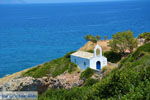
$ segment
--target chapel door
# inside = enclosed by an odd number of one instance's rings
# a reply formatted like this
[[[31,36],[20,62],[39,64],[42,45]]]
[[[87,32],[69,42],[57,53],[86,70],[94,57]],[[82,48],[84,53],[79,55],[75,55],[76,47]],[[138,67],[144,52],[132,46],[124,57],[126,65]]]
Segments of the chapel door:
[[[97,61],[96,64],[96,69],[100,70],[101,69],[101,65],[100,61]]]

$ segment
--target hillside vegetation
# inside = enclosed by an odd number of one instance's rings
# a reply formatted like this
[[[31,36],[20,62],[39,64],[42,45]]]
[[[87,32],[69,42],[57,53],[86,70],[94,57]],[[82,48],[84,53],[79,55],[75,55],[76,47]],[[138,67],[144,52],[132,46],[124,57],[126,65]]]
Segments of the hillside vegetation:
[[[53,90],[53,89],[48,90],[43,94],[39,96],[39,100],[107,100],[116,100],[120,99],[125,100],[149,100],[150,98],[150,53],[150,43],[149,43],[140,47],[134,52],[121,61],[118,68],[117,68],[112,71],[100,81],[98,82],[94,82],[96,83],[91,85],[85,86],[87,85],[80,87],[76,87],[69,90],[61,89],[57,89]]]
[[[38,66],[31,69],[24,73],[23,72],[23,76],[30,76],[36,78],[38,78],[46,76],[50,76],[54,77],[63,73],[66,71],[70,73],[71,72],[76,71],[77,67],[75,64],[70,62],[70,53],[66,54],[65,56],[51,61]]]

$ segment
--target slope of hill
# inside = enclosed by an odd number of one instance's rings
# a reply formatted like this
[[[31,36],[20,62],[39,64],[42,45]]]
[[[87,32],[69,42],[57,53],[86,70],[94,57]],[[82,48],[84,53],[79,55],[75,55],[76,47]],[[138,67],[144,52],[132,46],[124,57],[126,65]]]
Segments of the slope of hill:
[[[126,99],[133,100],[149,100],[150,98],[150,53],[150,43],[149,43],[140,47],[133,53],[129,55],[129,56],[122,60],[118,68],[115,69],[111,72],[105,77],[100,81],[90,86],[85,86],[73,88],[69,90],[62,89],[52,90],[53,89],[48,90],[43,94],[39,96],[39,99],[42,100],[50,100],[48,99],[55,100],[99,100],[103,99],[104,100],[108,99],[115,100],[119,99],[128,100]]]
[[[51,61],[40,65],[36,67],[30,69],[24,73],[23,72],[23,76],[28,76],[36,78],[38,78],[46,76],[52,76],[54,77],[63,73],[67,71],[68,72],[72,72],[77,70],[78,69],[76,65],[71,62],[70,61],[70,53],[66,54],[65,56]]]
[[[84,46],[79,49],[80,50],[84,51],[88,51],[93,50],[96,44],[94,44],[90,41],[88,41]],[[96,43],[98,44],[102,47],[103,51],[109,51],[110,49],[110,47],[108,45],[109,40],[101,40]]]
[[[119,99],[123,99],[128,100],[126,99],[137,100],[149,100],[150,98],[150,47],[150,43],[149,43],[140,47],[134,52],[125,58],[121,61],[118,68],[116,68],[108,74],[101,79],[103,80],[97,80],[91,79],[91,77],[85,80],[86,85],[77,85],[81,87],[74,87],[68,90],[68,89],[61,88],[61,89],[48,88],[48,90],[39,96],[39,100],[99,100],[103,99],[104,100],[109,99],[114,100]],[[72,72],[76,70],[78,68],[74,64],[70,62],[70,53],[69,53],[63,57],[46,63],[38,66],[39,67],[34,67],[24,72],[23,76],[29,76],[37,78],[42,77],[42,78],[46,76],[57,76],[64,79],[65,78],[62,73],[67,72]]]

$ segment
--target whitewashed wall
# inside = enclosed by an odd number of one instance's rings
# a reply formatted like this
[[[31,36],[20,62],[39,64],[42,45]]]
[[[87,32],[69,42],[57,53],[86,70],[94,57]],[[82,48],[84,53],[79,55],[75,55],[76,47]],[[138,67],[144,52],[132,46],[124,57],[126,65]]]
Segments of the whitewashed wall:
[[[90,67],[90,63],[89,59],[83,58],[82,58],[75,56],[71,55],[71,62],[75,63],[76,64],[82,69],[87,69],[85,68]]]
[[[96,62],[99,61],[100,61],[101,65],[101,69],[105,66],[107,65],[107,58],[106,58],[102,56],[103,57],[94,57],[90,59],[90,68],[97,70],[96,67]]]

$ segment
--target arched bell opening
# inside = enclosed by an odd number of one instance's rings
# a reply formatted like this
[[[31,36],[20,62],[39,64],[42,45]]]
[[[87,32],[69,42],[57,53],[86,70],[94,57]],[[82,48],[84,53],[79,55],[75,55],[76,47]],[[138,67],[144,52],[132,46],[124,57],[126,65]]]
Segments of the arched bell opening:
[[[95,45],[97,46],[94,48],[94,57],[98,57],[102,56],[102,49],[99,45]]]
[[[100,56],[100,49],[96,49],[96,56]]]

